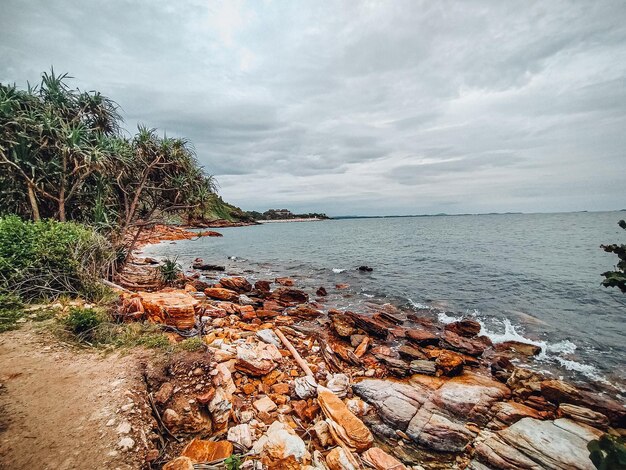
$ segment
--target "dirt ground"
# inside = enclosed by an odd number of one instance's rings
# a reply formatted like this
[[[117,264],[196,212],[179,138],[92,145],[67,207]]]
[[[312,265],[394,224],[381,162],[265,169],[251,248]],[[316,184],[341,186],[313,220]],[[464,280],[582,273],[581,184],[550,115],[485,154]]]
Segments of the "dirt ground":
[[[25,324],[21,329],[0,334],[0,469],[132,469],[141,468],[148,442],[145,429],[149,429],[150,412],[145,402],[145,388],[142,376],[142,364],[148,356],[149,352],[135,351],[128,355],[94,353],[62,343],[39,325]],[[133,441],[132,450],[123,450],[123,443],[129,444],[129,437]]]

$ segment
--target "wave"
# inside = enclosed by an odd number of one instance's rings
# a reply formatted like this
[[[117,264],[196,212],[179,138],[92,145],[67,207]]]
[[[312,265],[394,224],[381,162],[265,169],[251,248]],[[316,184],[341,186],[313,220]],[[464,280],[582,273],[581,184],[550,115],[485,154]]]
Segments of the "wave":
[[[333,268],[332,267],[332,272],[338,274],[343,272],[347,269]]]

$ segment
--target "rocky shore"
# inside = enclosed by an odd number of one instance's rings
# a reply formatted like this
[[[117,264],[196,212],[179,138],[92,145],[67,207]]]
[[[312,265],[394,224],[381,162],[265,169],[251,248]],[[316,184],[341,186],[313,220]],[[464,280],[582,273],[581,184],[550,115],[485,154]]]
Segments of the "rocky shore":
[[[541,468],[594,470],[586,445],[606,432],[625,435],[626,409],[614,391],[576,385],[545,376],[526,367],[527,359],[540,352],[539,347],[513,342],[494,344],[481,333],[481,326],[470,318],[444,325],[384,303],[361,312],[337,310],[324,305],[328,291],[346,286],[321,286],[315,292],[298,289],[297,281],[287,278],[259,280],[252,284],[246,277],[225,275],[209,283],[196,273],[180,279],[178,287],[122,293],[118,314],[127,321],[146,320],[164,325],[172,342],[192,337],[201,338],[205,350],[176,356],[158,367],[147,367],[146,378],[155,418],[148,458],[152,465],[166,469],[219,468],[225,462],[241,461],[241,468],[297,469],[301,468],[354,469],[536,469]]]

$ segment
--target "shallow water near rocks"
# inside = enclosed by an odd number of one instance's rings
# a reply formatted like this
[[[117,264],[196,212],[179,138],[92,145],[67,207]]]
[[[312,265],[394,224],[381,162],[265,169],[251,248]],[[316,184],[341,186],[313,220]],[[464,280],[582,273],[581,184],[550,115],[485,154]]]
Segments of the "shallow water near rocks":
[[[618,258],[599,249],[601,243],[623,243],[626,236],[616,223],[626,216],[624,212],[592,213],[479,215],[401,218],[332,220],[317,222],[273,224],[220,229],[224,237],[171,242],[145,247],[144,256],[176,256],[186,270],[197,256],[209,263],[227,265],[227,273],[246,275],[250,280],[289,276],[298,280],[297,287],[308,288],[326,287],[330,292],[325,305],[367,312],[367,303],[390,302],[404,309],[430,315],[445,323],[465,316],[477,319],[494,342],[514,340],[540,345],[544,351],[532,362],[535,368],[562,377],[610,383],[622,390],[626,389],[626,326],[626,295],[601,286],[601,273],[612,268]],[[374,272],[360,272],[355,269],[362,265],[372,266]],[[340,283],[350,284],[348,289],[338,290],[333,287]],[[222,273],[206,273],[209,278],[219,278]]]

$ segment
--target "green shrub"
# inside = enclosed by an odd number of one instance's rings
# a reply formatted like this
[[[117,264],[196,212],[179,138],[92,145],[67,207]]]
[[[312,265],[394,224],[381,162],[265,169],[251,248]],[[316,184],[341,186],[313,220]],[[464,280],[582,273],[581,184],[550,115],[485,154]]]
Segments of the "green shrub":
[[[22,221],[18,216],[0,217],[0,293],[12,292],[25,301],[54,298],[62,294],[85,297],[91,299],[101,296],[105,290],[99,280],[115,260],[115,253],[108,241],[88,227],[74,223],[64,223],[50,220],[37,222]]]
[[[626,447],[623,438],[616,437],[608,434],[604,434],[597,440],[593,440],[588,443],[587,447],[590,452],[590,458],[594,465],[599,470],[617,470],[626,468]]]
[[[0,294],[0,333],[14,329],[17,327],[17,321],[23,317],[23,306],[18,297],[10,294]]]
[[[88,308],[72,307],[69,311],[69,315],[65,318],[64,322],[68,329],[77,336],[80,340],[88,340],[92,339],[97,328],[103,321],[102,316],[96,309]]]
[[[196,336],[188,339],[186,339],[177,344],[177,349],[190,352],[196,352],[206,350],[206,346],[201,337]]]
[[[102,322],[96,329],[92,338],[92,342],[101,345],[109,345],[122,348],[141,346],[152,349],[167,349],[171,347],[169,339],[164,335],[160,326],[156,324],[148,322],[140,323],[141,322],[123,323]]]
[[[167,257],[159,267],[160,275],[163,282],[167,285],[171,285],[178,279],[180,274],[182,270],[181,266],[177,262],[178,257],[172,259]]]

